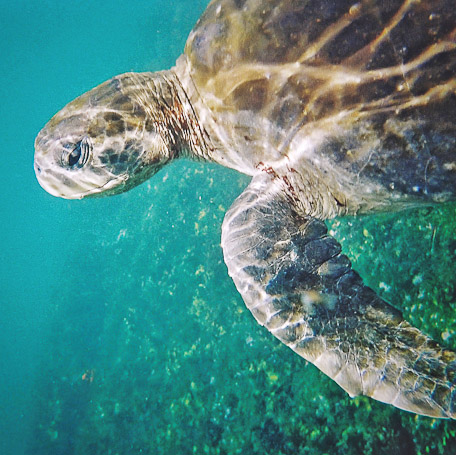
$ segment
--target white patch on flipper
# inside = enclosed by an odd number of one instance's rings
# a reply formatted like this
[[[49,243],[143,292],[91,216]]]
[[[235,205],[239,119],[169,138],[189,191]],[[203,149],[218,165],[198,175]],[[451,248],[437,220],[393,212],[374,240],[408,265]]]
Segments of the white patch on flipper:
[[[334,309],[337,303],[337,296],[332,294],[325,295],[320,293],[316,291],[305,291],[300,295],[300,299],[304,312],[309,315],[315,315],[317,311],[317,307],[321,306],[325,308],[330,311]]]

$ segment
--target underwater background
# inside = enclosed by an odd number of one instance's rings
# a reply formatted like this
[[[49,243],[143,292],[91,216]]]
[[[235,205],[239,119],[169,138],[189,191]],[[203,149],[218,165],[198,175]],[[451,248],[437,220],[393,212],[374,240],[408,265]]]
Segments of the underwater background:
[[[78,201],[56,199],[41,190],[33,172],[33,144],[36,134],[52,115],[70,100],[120,72],[168,69],[182,51],[188,33],[207,4],[206,0],[63,1],[59,0],[0,2],[0,206],[1,210],[0,239],[0,455],[179,454],[329,454],[456,454],[456,422],[419,417],[363,397],[351,399],[337,385],[281,344],[253,320],[227,274],[219,244],[223,214],[249,181],[246,177],[214,165],[184,161],[170,165],[140,187],[117,197]],[[399,308],[410,322],[450,348],[456,349],[456,204],[381,216],[332,220],[327,224],[368,284]]]

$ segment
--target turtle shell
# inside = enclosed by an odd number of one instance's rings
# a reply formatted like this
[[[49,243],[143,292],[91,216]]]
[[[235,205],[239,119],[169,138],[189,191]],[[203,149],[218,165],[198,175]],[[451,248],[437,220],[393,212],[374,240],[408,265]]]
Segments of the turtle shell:
[[[318,118],[325,114],[376,100],[419,96],[435,86],[455,78],[456,66],[455,49],[456,28],[456,11],[453,0],[426,1],[400,0],[377,1],[365,0],[357,3],[352,0],[216,0],[211,2],[190,35],[184,50],[192,65],[192,75],[199,89],[214,94],[234,109],[260,111],[271,104],[271,98],[287,99],[287,103],[281,106],[289,119],[296,108],[300,113],[312,99],[312,118]],[[335,84],[332,69],[342,76],[342,71],[347,79]]]
[[[305,71],[287,69],[289,64],[308,66],[316,70],[333,66],[361,74],[402,67],[402,71],[391,71],[388,78],[381,74],[352,83],[357,89],[334,100],[334,109],[376,98],[383,98],[394,93],[402,82],[407,84],[407,96],[419,95],[430,87],[447,81],[455,75],[455,59],[456,11],[453,0],[428,1],[394,0],[385,1],[313,0],[271,0],[267,2],[259,0],[214,0],[208,7],[189,36],[185,50],[193,68],[192,74],[198,86],[215,88],[215,94],[229,93],[233,104],[238,108],[260,109],[267,103],[269,79],[277,71],[291,75],[282,79],[288,92],[303,100],[323,82],[316,71],[308,71],[306,83],[296,75]],[[223,89],[214,80],[221,79],[226,83],[227,74],[241,76]],[[315,79],[309,86],[309,79]]]
[[[232,148],[259,160],[263,157],[270,161],[289,153],[292,141],[305,148],[305,140],[319,131],[319,143],[313,139],[306,156],[317,155],[328,159],[331,174],[335,165],[348,172],[347,181],[361,173],[370,182],[407,193],[423,190],[441,194],[455,190],[455,172],[456,64],[456,11],[453,0],[362,0],[358,2],[342,0],[216,0],[211,2],[188,38],[185,53],[190,63],[190,74],[207,107],[216,115],[218,124],[235,125],[238,130],[248,130],[248,134],[231,135]],[[278,151],[275,157],[266,149]],[[401,174],[396,170],[401,162]]]

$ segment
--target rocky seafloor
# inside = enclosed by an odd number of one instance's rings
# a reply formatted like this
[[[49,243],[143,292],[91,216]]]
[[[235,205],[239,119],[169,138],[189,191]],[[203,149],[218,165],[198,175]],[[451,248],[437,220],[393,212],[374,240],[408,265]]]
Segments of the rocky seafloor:
[[[221,224],[226,210],[248,181],[245,177],[215,166],[183,162],[172,165],[133,193],[117,196],[104,214],[99,201],[100,219],[79,219],[77,231],[87,231],[87,248],[75,250],[59,278],[59,285],[53,290],[54,300],[33,400],[34,434],[28,445],[30,455],[217,454],[413,455],[456,453],[456,422],[420,417],[361,396],[353,399],[318,370],[281,344],[253,319],[228,276],[219,244]],[[456,348],[456,204],[399,213],[331,220],[328,226],[367,283],[399,309],[410,322],[448,347]]]

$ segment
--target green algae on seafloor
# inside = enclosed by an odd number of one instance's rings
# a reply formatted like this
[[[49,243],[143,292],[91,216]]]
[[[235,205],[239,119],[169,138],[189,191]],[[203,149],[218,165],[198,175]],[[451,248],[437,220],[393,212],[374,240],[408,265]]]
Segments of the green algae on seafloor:
[[[456,453],[456,424],[451,421],[440,421],[409,414],[361,396],[351,400],[338,386],[274,339],[248,313],[227,274],[218,240],[224,210],[243,188],[247,179],[217,167],[181,162],[139,190],[135,198],[120,197],[121,210],[94,251],[75,252],[69,263],[79,263],[83,270],[90,270],[93,263],[102,265],[97,274],[99,286],[97,298],[88,296],[88,303],[78,299],[77,287],[81,269],[69,268],[67,283],[62,283],[55,311],[56,333],[51,353],[43,366],[43,378],[51,377],[40,396],[40,426],[32,453],[59,453],[68,441],[75,441],[75,454],[86,455],[97,453],[129,453],[291,454],[440,454]],[[439,209],[412,211],[398,214],[328,221],[329,225],[365,279],[425,331],[436,337],[454,330],[453,264],[454,260],[455,205]],[[95,370],[93,383],[82,382],[81,375],[88,367]],[[174,192],[166,191],[168,180],[173,181]],[[82,346],[67,356],[68,346]],[[450,334],[445,343],[451,346],[453,339]],[[60,325],[62,320],[72,320],[71,324]]]

